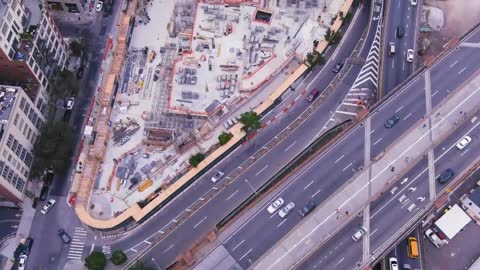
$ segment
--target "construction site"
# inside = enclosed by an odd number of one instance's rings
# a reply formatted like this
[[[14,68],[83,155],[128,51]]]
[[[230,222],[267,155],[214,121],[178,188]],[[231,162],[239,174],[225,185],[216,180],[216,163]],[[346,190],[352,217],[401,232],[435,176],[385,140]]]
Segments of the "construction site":
[[[103,128],[108,133],[100,132],[98,122],[86,128],[85,137],[96,140],[92,149],[101,160],[96,175],[87,176],[93,178],[93,191],[88,208],[91,216],[98,219],[108,219],[119,214],[134,204],[145,204],[179,179],[190,169],[188,162],[190,156],[197,153],[207,154],[218,147],[218,135],[236,123],[240,113],[262,104],[262,99],[252,103],[252,99],[265,96],[276,89],[269,87],[277,76],[286,76],[300,65],[306,55],[314,49],[313,43],[323,39],[327,29],[343,1],[337,0],[279,0],[262,3],[253,1],[232,1],[244,3],[230,3],[226,1],[169,0],[151,1],[140,0],[136,9],[129,7],[129,12],[135,11],[126,24],[122,48],[126,52],[120,54],[118,46],[112,61],[112,70],[103,83],[104,105],[91,119],[106,119]],[[80,155],[80,161],[88,167],[91,152]],[[94,145],[100,146],[99,138],[104,138],[105,144],[101,150]],[[171,16],[155,16],[155,14],[171,14]],[[88,174],[94,173],[88,168]]]

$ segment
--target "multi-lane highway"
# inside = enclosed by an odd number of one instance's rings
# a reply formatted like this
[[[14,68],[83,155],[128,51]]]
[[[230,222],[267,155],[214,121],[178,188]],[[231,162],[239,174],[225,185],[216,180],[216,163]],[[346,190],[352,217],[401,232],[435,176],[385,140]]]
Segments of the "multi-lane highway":
[[[337,83],[336,90],[325,99],[320,107],[315,111],[289,136],[283,140],[273,148],[264,156],[243,172],[239,177],[193,214],[189,219],[178,225],[173,232],[154,247],[149,246],[161,233],[164,227],[178,222],[177,217],[185,212],[215,186],[223,185],[225,181],[219,181],[216,185],[210,181],[211,176],[220,169],[226,173],[224,179],[277,135],[311,105],[305,99],[305,95],[299,96],[301,92],[308,92],[315,88],[322,90],[327,89],[337,75],[331,71],[338,61],[348,58],[359,41],[365,27],[368,23],[369,5],[361,5],[351,27],[334,53],[333,48],[327,50],[327,57],[332,57],[321,71],[316,71],[306,80],[310,83],[301,84],[293,94],[300,97],[294,106],[284,113],[273,122],[269,122],[267,128],[260,131],[253,140],[242,146],[208,172],[208,173],[167,205],[137,230],[126,237],[111,244],[112,248],[125,250],[130,258],[136,257],[137,253],[146,247],[150,248],[147,257],[155,257],[156,262],[161,266],[166,266],[173,261],[176,256],[187,249],[197,240],[215,227],[217,223],[253,193],[252,188],[257,189],[307,146],[312,141],[318,136],[325,131],[325,127],[331,120],[332,114],[347,94],[361,67],[356,65],[346,65],[340,74],[342,81]],[[374,35],[369,33],[363,41],[366,46],[360,46],[356,53],[366,55],[369,49],[368,44],[372,42]],[[271,116],[279,112],[275,110],[263,120],[268,121]],[[279,104],[280,109],[286,105]]]
[[[364,164],[365,132],[363,127],[357,126],[344,138],[318,157],[300,173],[290,179],[289,184],[278,192],[277,197],[283,198],[286,203],[293,201],[300,208],[311,200],[319,204],[348,180]],[[422,119],[426,112],[425,84],[424,75],[422,74],[410,82],[395,96],[380,106],[371,115],[371,129],[370,133],[371,149],[371,156],[374,157],[384,150],[417,122]],[[284,234],[292,229],[302,218],[296,213],[290,215],[285,219],[280,218],[277,214],[269,215],[263,208],[251,219],[224,243],[226,247],[237,261],[243,266],[247,266],[253,262],[279,240]],[[430,68],[432,84],[432,107],[437,105],[480,68],[478,49],[460,47]],[[400,119],[399,123],[392,129],[385,128],[384,123],[394,115],[398,115]],[[452,78],[448,74],[458,74]],[[456,63],[460,66],[452,65]]]
[[[403,82],[413,73],[415,65],[417,61],[416,44],[418,15],[420,14],[421,6],[415,5],[411,5],[410,1],[387,1],[385,16],[385,25],[383,43],[384,50],[382,53],[383,60],[382,93],[383,96],[387,94],[398,85]],[[408,49],[414,50],[414,63],[408,63],[406,54]],[[390,42],[395,44],[395,53],[391,55],[389,46]],[[401,28],[404,35],[397,35],[397,28]]]
[[[429,171],[427,159],[421,159],[410,171],[398,178],[402,180],[408,178],[406,182],[402,184],[398,182],[394,185],[398,188],[394,193],[386,192],[371,204],[370,229],[370,250],[376,255],[387,241],[419,212],[429,201]],[[435,158],[434,163],[436,177],[448,168],[452,168],[458,174],[467,168],[479,158],[477,154],[480,150],[480,122],[476,121],[472,123],[471,119],[480,117],[480,111],[466,121],[441,143],[434,148]],[[304,262],[299,269],[354,269],[362,258],[362,243],[356,243],[350,238],[362,224],[362,218],[357,218],[342,229],[342,233],[338,233]],[[467,134],[473,138],[472,143],[462,150],[456,149],[455,144]],[[446,185],[436,184],[436,195],[440,194],[446,189]],[[409,211],[408,207],[413,204],[417,204],[413,211]],[[405,198],[400,202],[399,200],[404,194]],[[406,252],[405,249],[399,252]]]

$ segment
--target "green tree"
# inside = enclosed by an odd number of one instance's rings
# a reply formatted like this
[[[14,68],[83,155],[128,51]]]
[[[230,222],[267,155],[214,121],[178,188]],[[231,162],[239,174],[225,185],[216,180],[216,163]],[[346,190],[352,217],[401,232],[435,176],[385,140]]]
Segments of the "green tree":
[[[52,88],[51,95],[53,98],[52,100],[60,99],[64,99],[70,96],[76,96],[80,88],[80,84],[76,77],[74,73],[70,71],[65,69],[57,74],[54,81]]]
[[[307,53],[306,59],[307,65],[310,67],[308,68],[312,68],[316,65],[325,63],[325,59],[324,56],[319,53],[315,50],[313,52]]]
[[[239,122],[240,121],[243,125],[244,123],[245,127],[250,128],[255,130],[260,128],[261,126],[260,118],[257,113],[252,111],[249,111],[242,114],[241,114]]]
[[[333,43],[338,43],[341,39],[343,36],[340,32],[336,32],[331,41]]]
[[[349,12],[348,12],[343,19],[344,24],[345,23],[349,23],[350,22],[352,18],[352,14]]]
[[[218,138],[220,145],[225,145],[229,140],[233,138],[233,134],[231,133],[222,132],[218,137]]]
[[[85,47],[83,43],[78,41],[79,40],[72,40],[69,45],[70,45],[70,48],[72,55],[77,57],[81,56],[81,54],[85,49]]]
[[[41,134],[37,139],[34,146],[33,153],[35,158],[31,172],[33,177],[39,176],[43,173],[44,169],[52,166],[54,171],[65,172],[68,167],[70,159],[73,153],[74,148],[74,132],[68,124],[62,121],[54,122],[51,117],[46,123]]]
[[[189,164],[193,167],[197,167],[199,163],[205,159],[205,155],[201,153],[199,153],[192,155],[189,159]]]
[[[127,261],[127,257],[125,253],[120,250],[114,250],[112,253],[112,255],[111,260],[114,265],[120,265],[126,262]]]
[[[99,251],[93,251],[89,256],[85,258],[85,266],[90,270],[101,270],[105,269],[107,262],[107,261],[106,257],[104,253]]]
[[[155,270],[154,268],[147,265],[141,261],[136,261],[136,263],[132,266],[127,269],[129,270]]]

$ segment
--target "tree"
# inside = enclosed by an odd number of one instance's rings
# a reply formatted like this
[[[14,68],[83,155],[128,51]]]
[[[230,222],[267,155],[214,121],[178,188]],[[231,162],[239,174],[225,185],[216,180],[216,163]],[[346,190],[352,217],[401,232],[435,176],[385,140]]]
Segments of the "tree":
[[[137,261],[134,265],[128,268],[128,270],[155,270],[155,269],[147,265],[141,261]]]
[[[53,118],[49,118],[46,123],[41,134],[37,139],[34,146],[33,153],[35,158],[31,172],[32,176],[35,177],[39,176],[43,173],[45,168],[52,167],[54,171],[65,172],[68,167],[70,159],[73,153],[74,147],[74,132],[68,124],[62,121],[54,122]]]
[[[51,93],[53,100],[58,99],[65,99],[66,97],[73,96],[77,94],[80,88],[80,84],[76,77],[74,73],[70,71],[65,69],[58,73],[55,79],[53,84]]]
[[[345,16],[343,20],[344,23],[348,23],[350,22],[352,18],[352,15],[349,11]]]
[[[120,250],[114,250],[112,253],[112,255],[111,260],[114,265],[120,265],[126,262],[127,261],[127,257],[125,253]]]
[[[205,159],[205,155],[201,153],[199,153],[192,155],[189,159],[189,164],[193,167],[197,167],[199,163]]]
[[[247,127],[255,130],[260,128],[261,126],[260,118],[257,113],[252,111],[249,111],[242,114],[241,113],[240,119],[239,121]]]
[[[231,133],[222,132],[218,137],[218,138],[220,145],[225,145],[232,137],[233,139],[233,134]]]
[[[89,256],[85,258],[85,266],[90,270],[101,270],[105,269],[107,262],[107,261],[106,257],[104,253],[99,251],[93,251]]]
[[[81,55],[85,48],[84,44],[83,44],[77,40],[72,40],[69,45],[70,45],[70,48],[72,55],[77,57],[81,56]]]
[[[325,63],[325,59],[324,56],[319,53],[317,52],[319,51],[314,50],[313,52],[307,53],[306,60],[307,64],[311,70],[315,65]]]

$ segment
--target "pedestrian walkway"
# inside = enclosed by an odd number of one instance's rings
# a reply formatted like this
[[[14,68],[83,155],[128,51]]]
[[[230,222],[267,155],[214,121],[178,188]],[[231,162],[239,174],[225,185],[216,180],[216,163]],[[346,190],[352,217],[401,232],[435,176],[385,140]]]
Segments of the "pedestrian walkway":
[[[341,188],[325,202],[312,214],[282,239],[256,262],[253,269],[289,269],[295,266],[324,243],[354,216],[363,210],[364,205],[393,185],[404,173],[414,166],[416,160],[420,160],[435,145],[447,137],[462,121],[466,121],[471,113],[478,110],[478,100],[480,100],[480,77],[478,73],[472,80],[450,95],[444,102],[440,104],[426,117],[401,136],[396,142],[385,150],[382,156],[375,158],[372,163]],[[344,212],[348,211],[350,216],[345,215],[340,219],[337,211]],[[389,168],[395,167],[394,171]],[[370,126],[367,122],[365,126]]]
[[[112,256],[111,255],[111,246],[102,246],[102,252],[108,257]]]
[[[82,260],[85,243],[87,236],[88,232],[82,227],[75,227],[74,232],[71,243],[69,244],[68,259],[77,260]]]

